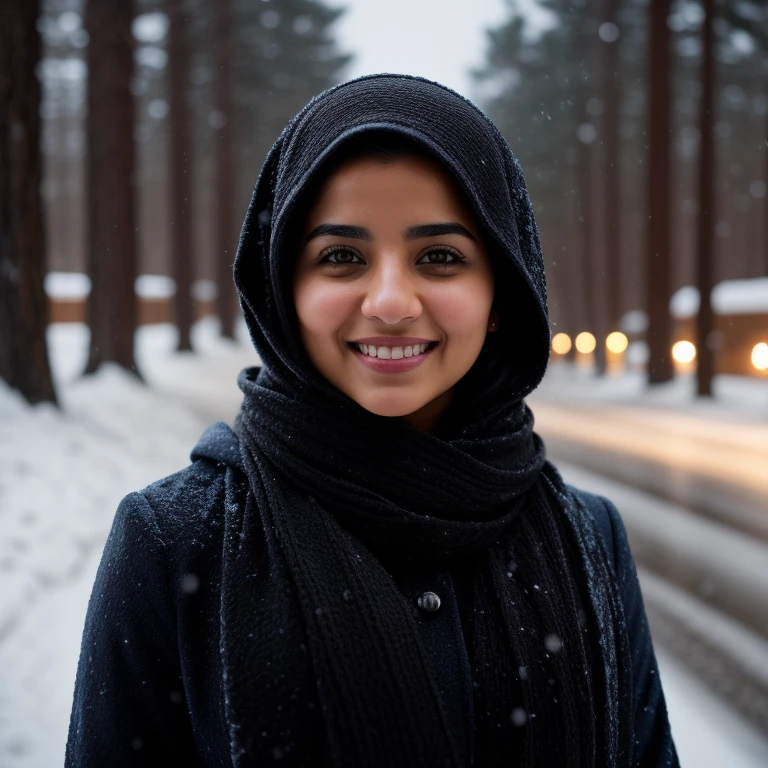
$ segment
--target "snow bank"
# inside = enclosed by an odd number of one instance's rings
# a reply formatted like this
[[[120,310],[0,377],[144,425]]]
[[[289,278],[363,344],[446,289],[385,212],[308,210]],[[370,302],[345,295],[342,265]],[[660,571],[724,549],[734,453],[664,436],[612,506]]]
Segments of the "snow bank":
[[[174,354],[177,333],[171,325],[142,326],[137,336],[138,364],[151,386],[144,386],[132,376],[108,365],[94,377],[80,378],[87,354],[88,329],[80,323],[53,325],[48,329],[51,358],[63,409],[47,405],[31,407],[0,381],[0,712],[0,764],[5,768],[43,768],[62,764],[77,661],[86,608],[101,552],[119,501],[125,495],[188,465],[189,452],[208,423],[234,418],[241,397],[235,381],[240,368],[259,362],[241,325],[237,344],[217,339],[217,321],[208,319],[196,324],[192,333],[196,354]]]

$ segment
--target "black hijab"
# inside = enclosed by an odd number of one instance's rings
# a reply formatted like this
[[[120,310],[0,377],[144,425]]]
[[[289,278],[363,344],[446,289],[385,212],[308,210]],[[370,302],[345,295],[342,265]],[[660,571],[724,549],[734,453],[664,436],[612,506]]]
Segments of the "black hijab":
[[[300,605],[302,622],[285,642],[306,643],[329,750],[328,761],[332,766],[459,766],[458,754],[416,625],[414,610],[401,596],[387,568],[408,560],[444,567],[461,566],[469,576],[464,605],[476,692],[476,765],[598,766],[623,764],[631,744],[626,643],[616,586],[595,526],[548,463],[523,398],[538,385],[548,362],[549,338],[544,271],[538,236],[521,169],[502,136],[480,110],[451,90],[422,78],[379,74],[350,81],[318,95],[287,126],[265,160],[245,222],[235,264],[235,278],[247,324],[265,367],[243,371],[239,382],[245,396],[237,425],[250,491],[245,511],[227,510],[226,578],[247,583],[259,558],[259,531],[273,531],[277,545],[267,556],[269,573],[286,573]],[[502,326],[462,385],[460,413],[453,413],[450,431],[426,435],[401,420],[371,414],[332,386],[312,367],[301,344],[292,297],[293,240],[302,197],[347,141],[372,131],[398,134],[442,162],[458,181],[492,245]],[[241,765],[257,765],[275,755],[255,735],[268,707],[283,709],[289,702],[257,700],[240,681],[225,680],[233,743]],[[223,651],[231,657],[243,647],[237,636],[243,601],[230,598],[222,604]],[[299,733],[281,760],[297,765],[315,764],[317,756],[304,754]]]

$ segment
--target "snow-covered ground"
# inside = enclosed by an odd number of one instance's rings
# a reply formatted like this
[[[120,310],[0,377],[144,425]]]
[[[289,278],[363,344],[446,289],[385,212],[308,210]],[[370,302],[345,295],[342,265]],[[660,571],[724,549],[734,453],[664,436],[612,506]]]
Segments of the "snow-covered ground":
[[[241,327],[236,344],[217,339],[215,320],[197,323],[193,337],[196,354],[174,354],[175,331],[169,326],[143,327],[138,336],[138,364],[149,384],[148,388],[110,367],[88,380],[78,377],[85,363],[87,332],[80,324],[52,326],[49,333],[53,364],[62,404],[61,412],[49,406],[30,407],[0,383],[0,686],[0,765],[4,768],[48,768],[62,764],[80,640],[87,603],[103,545],[119,500],[127,493],[187,465],[189,451],[208,424],[219,419],[232,421],[241,399],[235,381],[240,368],[258,361]],[[768,742],[698,684],[675,661],[659,654],[673,727],[684,766],[749,768],[768,764]],[[718,413],[697,414],[705,424],[721,420],[749,422],[741,405]],[[768,420],[768,392],[762,417],[752,409],[754,419]],[[552,388],[541,394],[555,397]]]
[[[590,370],[562,362],[552,365],[544,381],[529,401],[536,418],[536,429],[546,438],[557,438],[662,464],[669,469],[701,476],[739,487],[768,499],[768,379],[749,379],[745,377],[721,376],[715,378],[715,397],[710,400],[694,398],[695,384],[691,376],[679,376],[670,383],[647,389],[642,373],[632,371],[619,376],[595,377]]]
[[[591,368],[560,360],[553,360],[543,381],[533,396],[536,401],[578,406],[596,405],[621,407],[645,413],[655,412],[671,420],[676,427],[688,421],[699,425],[711,436],[716,435],[716,425],[757,425],[768,429],[768,375],[754,378],[720,375],[713,380],[714,398],[695,398],[696,384],[693,374],[678,375],[669,383],[647,387],[644,371],[635,370],[596,378]]]

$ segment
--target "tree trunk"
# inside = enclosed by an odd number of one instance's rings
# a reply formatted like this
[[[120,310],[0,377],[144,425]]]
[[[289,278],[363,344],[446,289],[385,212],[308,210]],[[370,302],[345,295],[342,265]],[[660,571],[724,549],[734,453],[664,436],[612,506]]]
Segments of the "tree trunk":
[[[44,218],[40,190],[42,163],[40,148],[40,110],[41,90],[36,71],[41,55],[41,40],[36,27],[39,11],[38,0],[12,0],[4,5],[0,27],[0,376],[31,403],[44,401],[57,402],[45,343],[48,309],[44,286],[45,255]]]
[[[671,61],[668,21],[671,0],[650,0],[650,93],[648,202],[649,227],[647,246],[647,269],[646,288],[648,319],[647,339],[649,352],[648,367],[648,380],[650,384],[667,382],[673,378],[671,354],[672,328],[669,306],[671,295],[671,249],[670,245],[671,167]]]
[[[764,265],[765,275],[768,276],[768,110],[764,122],[764,142],[763,146],[764,152],[764,181],[766,185],[766,193],[764,196],[764,213],[762,233],[763,235],[763,243]],[[766,82],[766,93],[768,93],[768,82]]]
[[[191,132],[192,128],[191,111],[188,104],[189,48],[186,13],[183,0],[168,0],[167,8],[170,21],[168,49],[169,57],[168,71],[170,96],[169,101],[170,138],[171,252],[172,271],[176,284],[174,302],[176,323],[178,327],[178,351],[191,351],[191,327],[194,319],[191,289],[193,275],[192,198],[194,187]]]
[[[697,279],[700,301],[697,323],[697,389],[699,397],[711,397],[714,371],[714,351],[712,347],[713,315],[711,303],[711,294],[713,286],[713,258],[715,190],[714,184],[715,152],[713,132],[714,116],[714,35],[713,30],[714,0],[703,0],[705,16],[702,28],[702,66],[701,75],[702,91],[700,121],[699,200],[697,256]]]
[[[233,269],[235,249],[238,239],[233,213],[234,182],[232,149],[234,116],[232,94],[232,48],[231,5],[230,0],[214,0],[215,12],[215,46],[217,110],[219,114],[220,125],[217,148],[217,207],[216,230],[216,260],[218,279],[217,312],[220,319],[222,337],[233,339],[236,301],[233,278]]]
[[[583,141],[580,148],[581,172],[582,249],[582,257],[584,272],[584,299],[588,329],[595,337],[596,345],[593,353],[594,371],[598,377],[606,373],[606,288],[604,276],[605,268],[605,258],[604,243],[600,226],[603,216],[600,206],[601,176],[600,170],[601,160],[599,144],[595,141]],[[593,124],[594,119],[584,111],[585,124]]]
[[[602,198],[602,172],[603,160],[601,142],[601,122],[598,110],[590,109],[588,100],[581,106],[580,151],[580,195],[582,219],[582,260],[584,272],[584,300],[587,329],[594,335],[596,344],[593,354],[594,372],[598,377],[606,373],[606,336],[605,253],[602,222],[605,215]],[[599,87],[592,85],[600,72],[599,52],[596,44],[598,15],[591,11],[582,22],[588,46],[586,54],[577,50],[576,55],[581,56],[585,74],[585,81],[591,85],[586,91],[585,99],[600,93]]]
[[[609,332],[618,330],[623,306],[621,298],[621,219],[619,141],[619,102],[618,41],[609,42],[603,41],[601,47],[602,99],[604,107],[603,124],[603,162],[604,218],[605,314]],[[602,23],[616,25],[619,0],[603,0]]]
[[[601,343],[601,282],[598,278],[599,268],[596,257],[597,251],[595,235],[593,193],[594,144],[582,141],[580,147],[580,182],[581,192],[580,197],[581,227],[581,258],[583,278],[583,292],[584,312],[586,329],[594,335],[596,342],[593,358],[596,373],[601,376],[605,371],[605,355],[604,336]]]
[[[114,3],[109,0],[87,0],[85,11],[85,27],[89,37],[86,55],[88,71],[86,136],[87,140],[86,158],[87,254],[91,284],[87,308],[91,337],[86,373],[95,373],[104,362],[113,362],[138,375],[134,355],[134,342],[138,319],[138,308],[134,288],[137,270],[135,183],[134,102],[130,88],[133,71],[133,43],[131,33],[133,10],[131,1]]]

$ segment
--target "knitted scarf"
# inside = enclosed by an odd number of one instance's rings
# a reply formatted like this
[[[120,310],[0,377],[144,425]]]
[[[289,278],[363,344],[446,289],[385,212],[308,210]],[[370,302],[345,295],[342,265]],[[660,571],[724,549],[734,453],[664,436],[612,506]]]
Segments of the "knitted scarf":
[[[404,600],[388,570],[400,559],[465,569],[464,607],[475,688],[476,766],[598,766],[623,764],[631,746],[628,656],[615,580],[593,521],[566,489],[533,429],[533,417],[522,398],[538,384],[547,364],[549,340],[543,265],[533,216],[519,165],[495,127],[476,107],[447,88],[420,78],[379,74],[344,83],[316,97],[290,122],[267,157],[246,219],[235,265],[235,278],[246,320],[265,367],[243,371],[239,383],[245,395],[237,426],[250,493],[246,510],[227,509],[224,579],[246,585],[258,562],[267,564],[270,579],[286,573],[298,599],[301,620],[284,642],[306,643],[328,748],[327,762],[334,766],[460,766],[460,760],[417,628],[414,607]],[[470,375],[449,433],[428,435],[399,420],[370,414],[325,381],[310,364],[301,346],[291,299],[290,215],[311,179],[346,139],[359,132],[385,129],[405,135],[443,162],[459,181],[511,273],[524,324],[506,323],[508,336],[500,337],[502,369],[491,384]],[[242,681],[224,680],[233,751],[237,765],[256,765],[276,757],[255,737],[260,711],[288,709],[289,701],[255,701]],[[225,659],[242,620],[243,602],[224,599],[222,607],[222,647]],[[291,751],[279,754],[283,764],[318,765],[321,756],[305,754],[299,733]],[[266,555],[259,548],[258,531],[269,532],[277,543]],[[299,686],[291,698],[308,696]]]

